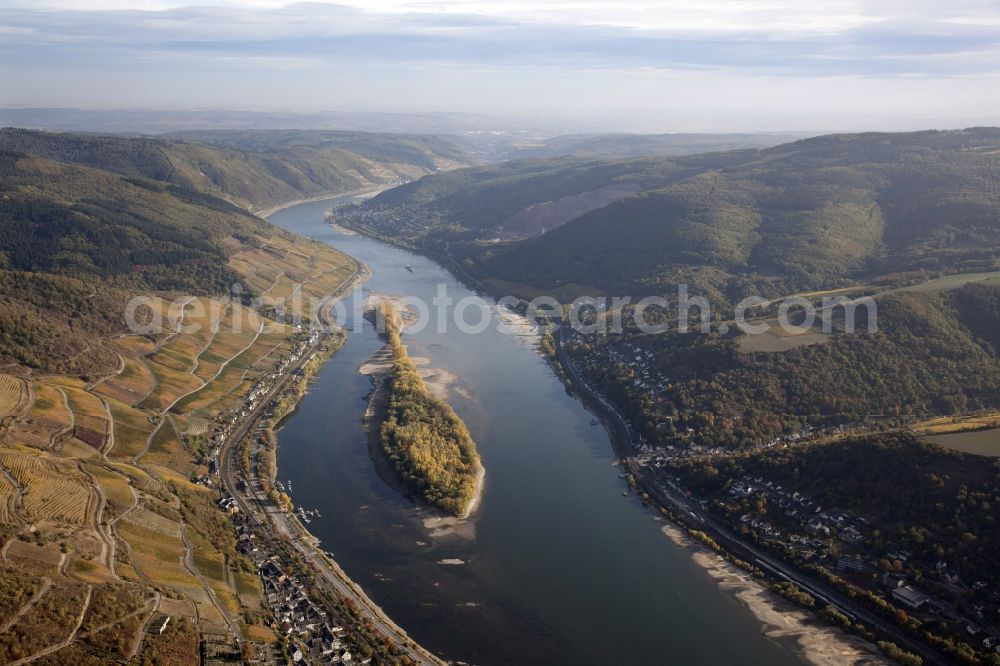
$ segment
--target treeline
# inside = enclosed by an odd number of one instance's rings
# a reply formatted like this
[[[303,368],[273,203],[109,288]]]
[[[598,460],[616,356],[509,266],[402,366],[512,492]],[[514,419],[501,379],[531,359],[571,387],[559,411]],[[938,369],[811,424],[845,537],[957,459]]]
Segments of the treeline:
[[[393,353],[393,364],[387,378],[388,402],[387,413],[380,432],[383,450],[406,486],[425,501],[455,515],[462,515],[475,497],[480,461],[475,444],[465,424],[449,405],[431,394],[410,358],[400,336],[401,320],[391,305],[381,304],[380,309],[385,322],[386,336]]]

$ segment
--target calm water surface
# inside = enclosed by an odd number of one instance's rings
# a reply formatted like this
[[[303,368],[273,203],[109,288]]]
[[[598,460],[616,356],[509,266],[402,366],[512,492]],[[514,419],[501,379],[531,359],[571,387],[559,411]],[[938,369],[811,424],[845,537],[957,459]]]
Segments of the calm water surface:
[[[490,329],[478,335],[425,331],[404,336],[412,354],[455,376],[448,398],[474,434],[487,474],[483,503],[463,535],[436,535],[424,525],[428,514],[391,488],[376,474],[360,421],[371,382],[356,371],[382,344],[367,322],[323,368],[299,408],[279,432],[278,479],[291,482],[294,504],[322,513],[308,526],[348,574],[415,639],[446,659],[478,664],[801,664],[792,650],[763,636],[758,620],[735,599],[720,590],[686,552],[663,535],[655,513],[626,496],[607,434],[566,391],[529,340]],[[364,290],[430,299],[443,282],[456,299],[471,294],[444,269],[426,258],[359,236],[340,233],[323,222],[330,201],[290,207],[271,216],[271,221],[290,230],[325,241],[366,263],[374,273]]]

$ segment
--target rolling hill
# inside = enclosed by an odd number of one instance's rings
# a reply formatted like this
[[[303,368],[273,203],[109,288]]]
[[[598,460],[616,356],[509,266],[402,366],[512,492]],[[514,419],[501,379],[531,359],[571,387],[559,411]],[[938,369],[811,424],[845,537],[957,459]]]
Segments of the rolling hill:
[[[53,160],[92,167],[128,177],[162,181],[225,199],[240,207],[259,211],[288,201],[405,182],[436,171],[472,163],[470,155],[446,140],[430,137],[323,131],[244,131],[192,132],[161,138],[139,138],[110,135],[59,133],[7,128],[0,131],[0,149],[30,154]]]
[[[992,269],[997,263],[1000,219],[1000,129],[978,128],[959,131],[825,136],[766,148],[668,158],[617,160],[570,158],[516,162],[494,167],[476,167],[433,176],[390,191],[341,216],[346,224],[454,255],[474,275],[525,295],[544,291],[569,295],[580,293],[660,294],[681,281],[692,282],[727,302],[752,292],[776,295],[801,290],[844,285],[867,276],[918,271],[937,273]]]
[[[0,135],[0,361],[51,372],[106,372],[119,362],[105,340],[123,330],[123,302],[137,293],[223,295],[238,282],[248,298],[316,274],[316,256],[308,267],[275,244],[314,248],[313,242],[296,238],[247,212],[288,200],[396,182],[454,163],[464,155],[443,141],[431,138],[395,137],[351,133],[251,132],[205,134],[216,146],[180,140],[38,132],[5,128]],[[344,263],[344,257],[327,248],[326,264]]]
[[[730,133],[714,134],[692,133],[642,134],[618,133],[614,134],[569,134],[531,140],[513,140],[500,154],[507,160],[572,156],[605,159],[621,159],[658,156],[680,156],[732,150],[769,147],[805,136],[793,133]]]
[[[231,183],[221,178],[212,193],[202,189],[204,181],[179,175],[186,155],[198,153],[236,173],[266,175],[254,158],[242,163],[225,151],[176,141],[4,131],[0,154],[0,663],[45,659],[58,664],[198,662],[200,645],[221,634],[271,642],[276,635],[265,623],[270,613],[255,564],[238,549],[232,517],[220,509],[210,452],[230,431],[249,401],[274,388],[280,401],[291,401],[305,375],[282,388],[273,381],[311,349],[311,336],[288,315],[312,316],[311,304],[330,295],[356,274],[358,263],[328,245],[286,232],[217,195]],[[144,298],[137,320],[164,325],[140,332],[126,327],[126,303],[136,295]],[[323,350],[338,342],[332,337],[319,343]],[[311,357],[303,373],[319,362]]]

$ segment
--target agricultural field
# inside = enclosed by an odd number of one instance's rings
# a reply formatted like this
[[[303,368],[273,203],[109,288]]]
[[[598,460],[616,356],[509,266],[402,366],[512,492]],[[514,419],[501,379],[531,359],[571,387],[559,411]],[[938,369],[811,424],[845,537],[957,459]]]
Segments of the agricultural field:
[[[979,283],[996,285],[1000,280],[1000,270],[991,272],[966,273],[951,275],[933,279],[919,284],[881,292],[880,296],[903,292],[908,292],[930,294],[958,289],[970,283]]]
[[[111,425],[105,403],[100,397],[81,388],[61,387],[62,391],[65,395],[73,415],[74,424],[73,437],[98,450],[103,450],[110,438],[111,432]]]
[[[216,550],[203,538],[192,530],[188,528],[187,539],[192,547],[192,557],[194,566],[212,589],[220,603],[230,616],[238,616],[240,609],[240,602],[235,591],[231,585],[227,573],[227,565],[225,556]]]
[[[191,455],[184,447],[171,415],[167,414],[162,421],[149,441],[148,449],[137,456],[136,461],[143,461],[152,465],[161,465],[185,472],[189,472],[194,463]]]
[[[129,485],[128,478],[120,473],[95,464],[87,464],[84,468],[97,479],[107,499],[106,513],[112,517],[120,515],[132,507],[135,501],[135,496]]]
[[[118,522],[118,533],[129,545],[129,551],[133,558],[133,565],[142,577],[154,585],[169,589],[191,600],[197,605],[199,617],[213,625],[220,626],[224,625],[224,621],[199,580],[184,564],[187,556],[185,546],[178,535],[171,536],[133,521],[130,516]]]
[[[58,545],[53,543],[42,545],[33,542],[14,540],[7,549],[6,557],[8,562],[17,564],[26,570],[41,574],[57,574],[65,558]]]
[[[129,357],[142,356],[153,352],[157,347],[157,343],[152,336],[140,335],[128,335],[116,339],[114,343],[122,355]]]
[[[4,473],[0,473],[0,524],[6,525],[20,523],[18,508],[18,504],[20,500],[20,490],[14,481],[10,479],[9,475]]]
[[[177,400],[197,390],[203,386],[202,382],[188,371],[179,370],[151,360],[149,367],[156,380],[156,385],[153,390],[138,406],[142,408],[157,411],[163,411],[167,409]]]
[[[162,330],[110,338],[106,346],[120,362],[98,375],[0,375],[0,535],[0,628],[7,618],[17,619],[9,632],[0,632],[0,663],[34,654],[38,664],[96,664],[123,660],[150,614],[163,613],[175,618],[165,635],[142,634],[137,660],[170,654],[197,662],[199,632],[226,632],[227,618],[242,624],[245,613],[258,614],[263,602],[259,579],[237,552],[230,518],[218,510],[216,491],[191,483],[192,475],[207,473],[207,465],[196,465],[195,455],[213,432],[216,417],[241,407],[249,388],[292,351],[301,335],[295,327],[265,318],[254,309],[225,299],[151,297],[139,313],[141,321],[161,320]],[[237,257],[257,294],[266,290],[276,303],[288,304],[295,285],[303,283],[302,296],[326,296],[354,270],[354,261],[321,244],[308,242],[301,247],[278,235],[260,249],[248,248]],[[273,632],[253,624],[254,631],[273,641]],[[18,615],[34,594],[38,601]],[[7,582],[19,589],[8,594]]]
[[[141,358],[122,357],[123,367],[121,372],[104,380],[95,386],[94,391],[101,395],[128,405],[134,405],[145,399],[155,387],[156,379],[147,365]]]
[[[977,430],[969,430],[962,432],[951,432],[926,436],[925,440],[939,446],[956,451],[994,458],[1000,458],[1000,429],[994,427]]]
[[[235,587],[239,598],[244,606],[251,609],[261,607],[264,601],[261,586],[260,579],[256,573],[240,570],[236,570],[232,574]]]
[[[919,422],[910,427],[916,433],[927,435],[936,435],[1000,427],[1000,413],[989,413],[979,415],[951,417],[939,417]]]
[[[8,435],[11,440],[40,449],[51,449],[57,446],[59,439],[68,433],[73,424],[73,416],[66,405],[66,398],[60,388],[35,381],[30,385],[34,398],[26,414],[11,424]]]
[[[113,434],[114,438],[114,444],[108,452],[110,457],[130,460],[143,450],[149,437],[153,433],[154,426],[150,419],[150,415],[137,409],[109,399],[109,406],[114,422]]]
[[[763,352],[768,353],[782,352],[801,347],[826,343],[831,339],[832,335],[824,333],[817,328],[799,332],[789,332],[781,328],[777,319],[772,319],[765,322],[760,322],[768,325],[768,330],[763,333],[750,335],[746,333],[738,338],[739,350],[743,353]]]
[[[282,305],[299,316],[308,317],[310,302],[320,299],[332,292],[349,277],[355,269],[354,260],[324,244],[315,242],[295,242],[276,234],[261,248],[245,247],[231,257],[229,266],[246,276],[249,284],[262,293],[261,300],[264,304],[275,306]],[[296,298],[292,298],[297,286],[300,295]]]
[[[51,520],[60,523],[81,526],[93,524],[96,501],[95,494],[86,478],[75,467],[65,463],[59,463],[41,456],[9,449],[0,449],[0,466],[24,488],[23,495],[24,509],[28,518],[33,521]]]
[[[27,390],[24,381],[10,375],[0,374],[0,420],[18,412],[25,407],[27,399]]]

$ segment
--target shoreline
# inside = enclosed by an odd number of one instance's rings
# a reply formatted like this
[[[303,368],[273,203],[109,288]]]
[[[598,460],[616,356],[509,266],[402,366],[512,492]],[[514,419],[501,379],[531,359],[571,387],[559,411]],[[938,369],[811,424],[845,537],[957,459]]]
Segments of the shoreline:
[[[815,666],[838,666],[843,663],[890,665],[895,663],[886,657],[873,645],[861,638],[848,634],[839,628],[827,624],[815,617],[813,612],[795,605],[774,593],[758,580],[722,556],[697,542],[674,523],[663,519],[666,523],[661,529],[662,533],[676,545],[690,553],[693,561],[702,568],[718,587],[745,606],[761,624],[761,632],[770,639],[794,640],[797,653],[805,660]]]
[[[809,619],[810,625],[800,620],[797,649],[792,651],[816,666],[832,666],[850,661],[841,650],[858,654],[853,663],[868,664],[892,664],[873,643],[846,633],[816,616],[815,612],[793,606],[770,591],[764,583],[755,579],[749,579],[740,591],[720,576],[712,574],[720,569],[714,566],[714,561],[704,559],[711,554],[721,563],[741,573],[727,558],[707,550],[698,562],[722,592],[731,593],[733,597],[742,602],[755,617],[763,622],[762,633],[769,638],[793,635],[773,622],[766,622],[763,617],[781,617],[786,613],[791,617]],[[553,340],[556,349],[548,350],[543,343],[537,349],[566,390],[580,402],[586,411],[599,421],[608,434],[612,449],[623,463],[629,456],[628,446],[619,435],[615,426],[601,410],[596,408],[566,372],[559,357],[559,340]],[[459,281],[477,293],[491,295],[492,291],[486,284],[472,278],[451,258],[371,233],[364,228],[349,227],[333,223],[331,224],[428,258],[443,266]],[[684,524],[664,517],[669,527],[674,529],[680,537],[687,538]],[[779,604],[788,604],[788,611],[778,611]],[[684,547],[682,543],[672,539],[677,546]],[[650,505],[659,509],[658,501]],[[665,527],[664,534],[670,536]]]
[[[320,540],[307,529],[293,512],[281,513],[285,530],[299,532],[299,544],[293,548],[302,554],[308,562],[317,567],[316,571],[303,570],[302,574],[310,578],[318,588],[322,582],[329,581],[335,586],[342,586],[341,597],[349,602],[355,600],[381,629],[381,633],[388,639],[393,640],[418,664],[445,664],[442,660],[411,638],[406,631],[384,612],[320,545]],[[354,274],[323,299],[317,311],[323,325],[329,328],[336,326],[335,322],[327,321],[325,315],[331,306],[364,285],[371,276],[371,269],[363,262],[351,256],[355,266]],[[308,385],[313,377],[306,377],[287,411],[267,432],[273,443],[274,461],[271,481],[277,478],[277,449],[280,444],[278,432],[286,419],[294,415],[300,403],[308,393]],[[327,200],[375,191],[380,188],[369,189],[291,201],[273,207],[255,215],[265,218],[280,210],[304,203]],[[314,377],[347,341],[343,338],[331,353],[319,360],[315,367]],[[224,483],[229,493],[244,503],[249,500]],[[320,349],[318,343],[309,357],[310,361],[316,359]],[[270,525],[280,532],[282,526],[276,517]],[[245,429],[259,421],[259,417],[245,421]],[[223,447],[232,446],[237,437],[231,437]],[[324,566],[330,574],[323,572]],[[351,594],[343,594],[344,589]]]
[[[485,486],[485,468],[480,460],[478,464],[473,497],[461,515],[452,515],[412,495],[399,480],[395,471],[389,465],[380,442],[380,426],[385,417],[385,381],[392,364],[390,346],[386,343],[370,358],[360,365],[358,373],[366,376],[372,381],[372,390],[368,395],[366,407],[363,417],[363,424],[368,437],[368,449],[380,478],[407,498],[411,497],[422,510],[435,512],[434,516],[424,519],[425,527],[436,529],[443,526],[452,526],[470,519],[480,506]]]
[[[317,196],[297,199],[275,205],[259,211],[254,211],[251,206],[248,210],[250,213],[260,218],[265,219],[282,210],[295,206],[310,203],[314,203],[343,197],[358,196],[371,193],[375,193],[396,186],[392,185],[377,185],[371,187],[338,193],[329,193]]]

